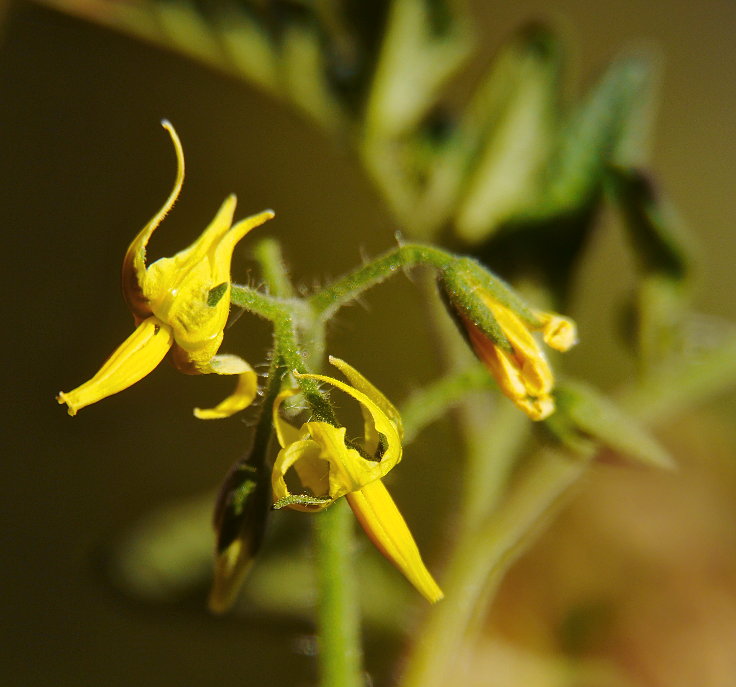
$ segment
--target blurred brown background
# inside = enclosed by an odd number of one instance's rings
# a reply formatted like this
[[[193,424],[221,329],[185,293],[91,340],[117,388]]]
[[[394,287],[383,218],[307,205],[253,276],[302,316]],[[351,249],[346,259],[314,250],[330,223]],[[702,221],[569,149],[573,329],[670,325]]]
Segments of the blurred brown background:
[[[197,236],[228,192],[238,193],[240,217],[272,206],[278,218],[257,231],[281,239],[296,281],[307,285],[335,276],[393,244],[395,228],[355,161],[293,112],[244,85],[168,53],[27,2],[6,6],[0,56],[0,212],[4,244],[4,461],[3,632],[0,682],[5,685],[86,685],[125,686],[311,684],[313,663],[297,640],[311,631],[308,623],[259,617],[214,619],[205,613],[203,593],[181,604],[156,605],[126,598],[108,583],[105,573],[108,548],[125,529],[156,505],[214,487],[244,446],[248,418],[215,424],[194,421],[190,408],[217,400],[229,387],[228,380],[183,377],[165,365],[130,390],[69,418],[52,397],[82,382],[130,331],[131,320],[119,295],[119,267],[128,241],[162,203],[174,178],[174,157],[158,120],[170,118],[183,140],[188,170],[182,197],[152,244],[152,256],[171,255]],[[611,3],[572,0],[555,4],[529,0],[517,3],[475,2],[483,53],[489,55],[520,22],[547,17],[560,29],[574,58],[568,85],[578,92],[620,48],[641,44],[662,54],[662,80],[651,166],[703,247],[698,309],[736,321],[733,187],[736,176],[736,54],[733,48],[736,6],[731,0],[630,0]],[[369,296],[366,308],[352,307],[339,318],[330,351],[349,359],[396,400],[433,375],[432,346],[421,338],[421,303],[406,279]],[[626,259],[621,239],[607,216],[582,276],[577,310],[583,342],[571,357],[572,368],[603,387],[631,370],[619,343],[608,334],[627,284],[612,277],[612,267]],[[441,543],[443,508],[450,507],[454,481],[451,433],[447,423],[411,449],[422,466],[397,477],[395,492],[410,521],[419,524],[418,540],[429,549]],[[263,324],[245,316],[228,334],[225,348],[241,352],[253,363],[264,363],[269,332]],[[370,666],[398,650],[401,640],[372,633],[368,646]],[[245,240],[234,262],[235,280],[257,280]],[[733,421],[736,398],[733,393],[708,408],[718,419]],[[448,488],[438,495],[430,480],[442,477]]]

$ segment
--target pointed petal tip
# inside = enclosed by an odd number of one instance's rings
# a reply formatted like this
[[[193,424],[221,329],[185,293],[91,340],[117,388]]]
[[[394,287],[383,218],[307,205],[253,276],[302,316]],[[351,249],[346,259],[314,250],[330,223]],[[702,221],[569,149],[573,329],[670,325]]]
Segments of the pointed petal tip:
[[[63,392],[59,392],[59,394],[55,397],[59,405],[67,404],[67,411],[70,416],[75,416],[77,413],[77,408],[68,400],[67,395]]]
[[[250,406],[256,398],[258,390],[258,376],[247,363],[239,357],[228,354],[222,354],[214,357],[210,363],[211,367],[209,371],[219,374],[238,374],[238,379],[235,390],[215,407],[207,409],[194,408],[193,413],[196,418],[202,420],[225,419]]]
[[[242,585],[253,565],[253,560],[247,548],[243,546],[243,540],[236,539],[225,549],[216,555],[213,580],[208,602],[208,609],[215,614],[221,615],[230,610],[236,601]]]
[[[440,587],[432,580],[433,588],[425,590],[423,593],[425,597],[431,604],[435,604],[444,599],[444,594]]]

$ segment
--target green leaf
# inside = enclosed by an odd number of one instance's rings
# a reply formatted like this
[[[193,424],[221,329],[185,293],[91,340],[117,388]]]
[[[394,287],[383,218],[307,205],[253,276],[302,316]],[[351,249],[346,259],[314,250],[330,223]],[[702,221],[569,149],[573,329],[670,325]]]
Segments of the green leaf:
[[[365,112],[365,138],[369,146],[381,148],[387,139],[399,138],[414,129],[436,103],[441,88],[458,69],[468,56],[472,45],[467,18],[451,11],[446,3],[429,0],[393,0]]]
[[[640,274],[634,306],[637,351],[644,370],[648,371],[660,364],[683,348],[683,322],[690,299],[689,282],[693,244],[672,209],[655,189],[651,179],[641,171],[630,168],[613,167],[608,170],[607,187],[623,215],[624,223],[632,245]]]
[[[670,469],[675,468],[675,463],[668,453],[645,428],[608,398],[588,385],[578,382],[560,381],[555,390],[557,411],[544,422],[545,427],[561,442],[577,452],[584,452],[592,442],[600,444],[635,462],[646,466]]]
[[[674,281],[685,281],[690,273],[691,261],[690,256],[694,248],[692,238],[685,231],[674,210],[656,189],[650,177],[638,169],[615,166],[608,169],[608,188],[621,211],[641,269],[645,273],[658,273]]]
[[[572,213],[600,190],[604,171],[610,164],[632,165],[640,162],[649,125],[653,79],[653,64],[646,57],[624,56],[613,62],[598,83],[568,118],[559,138],[547,174],[547,184],[540,205],[532,211],[536,217]]]
[[[454,221],[457,233],[464,241],[475,242],[484,238],[499,225],[529,204],[530,199],[539,195],[540,175],[548,161],[558,126],[560,81],[562,62],[561,47],[553,35],[543,26],[532,25],[519,32],[494,61],[492,66],[476,92],[460,124],[459,155],[465,158],[455,163],[464,181],[463,195]]]

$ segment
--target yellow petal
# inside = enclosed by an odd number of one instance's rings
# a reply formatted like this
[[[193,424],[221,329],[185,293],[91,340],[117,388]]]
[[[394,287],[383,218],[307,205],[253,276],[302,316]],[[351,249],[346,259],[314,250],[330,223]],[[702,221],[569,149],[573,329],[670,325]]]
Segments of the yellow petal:
[[[257,375],[247,362],[236,356],[229,354],[222,354],[213,357],[209,362],[208,368],[201,372],[206,373],[213,373],[221,375],[238,375],[238,381],[234,392],[213,408],[209,409],[194,408],[194,415],[199,419],[220,419],[229,417],[251,405],[257,394]]]
[[[389,461],[367,460],[356,449],[348,447],[345,442],[346,427],[337,428],[323,422],[307,422],[304,426],[313,441],[321,447],[320,457],[329,464],[329,496],[334,500],[369,483],[385,476],[395,466]]]
[[[241,586],[252,566],[254,559],[241,539],[235,539],[228,547],[221,552],[216,554],[213,581],[208,601],[208,608],[214,613],[221,614],[230,609],[236,598]]]
[[[283,448],[295,442],[305,438],[304,433],[284,420],[280,414],[280,410],[281,406],[285,400],[299,393],[299,389],[288,389],[279,393],[276,398],[272,410],[272,421],[279,445]]]
[[[293,495],[288,488],[285,478],[288,471],[293,467],[296,471],[302,485],[311,492],[308,496],[313,496],[319,498],[327,498],[329,494],[329,465],[322,457],[322,448],[315,442],[310,439],[303,439],[288,445],[279,452],[275,461],[272,473],[272,486],[274,502],[281,500]],[[333,502],[327,501],[320,504],[303,504],[295,503],[288,506],[292,509],[306,511],[322,510]]]
[[[381,480],[370,483],[360,490],[346,495],[349,503],[361,525],[374,544],[384,556],[402,572],[405,576],[428,601],[435,603],[443,598],[443,593],[423,563],[420,553],[405,521]]]
[[[274,214],[269,210],[230,227],[237,199],[231,195],[223,204],[211,224],[191,246],[172,257],[159,259],[148,267],[142,289],[154,314],[172,327],[177,346],[186,352],[186,358],[196,367],[200,367],[216,353],[220,345],[230,309],[230,270],[233,250],[236,244],[249,230],[271,218]],[[216,293],[216,301],[210,297]]]
[[[500,303],[487,294],[480,294],[511,346],[511,351],[503,350],[471,321],[461,315],[470,340],[478,356],[495,378],[502,392],[508,397],[534,421],[542,420],[554,412],[555,405],[551,393],[554,386],[553,374],[542,349],[535,339],[527,325],[510,309]],[[545,313],[537,313],[544,328],[546,320],[542,319]]]
[[[146,276],[146,247],[151,236],[174,204],[181,190],[184,177],[184,160],[183,151],[180,140],[173,127],[168,121],[164,120],[161,124],[169,134],[174,146],[177,162],[177,172],[173,189],[162,207],[144,227],[132,242],[129,247],[124,258],[122,272],[122,288],[125,301],[138,320],[147,317],[152,312],[143,293],[143,287]]]
[[[345,427],[338,428],[323,422],[305,422],[300,431],[300,439],[287,445],[279,452],[273,468],[273,488],[275,501],[294,495],[305,495],[334,501],[339,498],[385,476],[393,466],[387,461],[367,460],[355,449],[345,445]],[[292,466],[297,475],[301,489],[295,493],[288,489],[285,478]],[[320,509],[330,503],[319,504]],[[302,510],[315,510],[311,507]]]
[[[134,384],[153,370],[161,361],[172,346],[173,340],[171,329],[154,317],[150,317],[140,323],[136,329],[110,357],[93,378],[70,392],[61,393],[56,397],[60,404],[67,403],[69,415],[74,415],[82,408],[121,391]]]
[[[386,472],[400,462],[402,454],[402,449],[399,431],[397,427],[377,404],[364,393],[336,379],[322,375],[293,373],[298,377],[315,379],[329,384],[345,392],[360,403],[370,415],[375,431],[383,435],[386,440],[386,450],[380,458],[380,464],[384,464]]]
[[[210,256],[213,268],[213,280],[215,284],[230,280],[230,270],[232,257],[236,244],[253,229],[263,224],[274,217],[275,213],[269,209],[248,217],[234,224],[215,247],[214,254]]]
[[[329,361],[333,366],[337,367],[348,380],[353,387],[367,396],[377,405],[394,425],[399,436],[399,440],[403,442],[403,425],[401,417],[398,411],[392,403],[368,380],[359,372],[346,362],[338,358],[330,356]],[[374,431],[373,426],[372,418],[366,416],[366,408],[361,404],[361,410],[364,415],[366,427],[366,439],[368,442],[368,431]]]
[[[565,352],[578,343],[576,324],[571,319],[552,313],[537,312],[536,315],[541,320],[543,336],[545,343],[550,347],[561,352]]]

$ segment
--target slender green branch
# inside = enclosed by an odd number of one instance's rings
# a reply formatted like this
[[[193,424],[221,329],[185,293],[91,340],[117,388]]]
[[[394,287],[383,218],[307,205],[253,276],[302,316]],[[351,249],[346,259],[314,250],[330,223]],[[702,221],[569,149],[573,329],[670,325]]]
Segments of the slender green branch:
[[[524,445],[528,440],[530,429],[530,420],[505,398],[496,395],[490,415],[485,415],[486,405],[479,402],[472,397],[466,397],[463,423],[474,423],[485,428],[484,433],[466,431],[468,445],[463,493],[458,531],[463,534],[473,532],[479,523],[497,509],[506,491],[514,467]]]
[[[267,320],[274,321],[283,315],[285,311],[289,306],[289,302],[284,300],[264,293],[256,289],[244,285],[232,284],[231,291],[231,303],[236,306],[240,307],[255,315]]]
[[[384,281],[402,268],[425,265],[441,269],[448,267],[456,259],[453,255],[436,248],[419,244],[406,244],[385,254],[339,279],[312,296],[309,301],[314,310],[322,319],[327,320],[339,309],[357,298],[368,289]]]
[[[295,299],[281,299],[270,296],[250,287],[233,284],[231,294],[232,303],[272,322],[274,327],[274,355],[281,360],[288,371],[306,374],[310,372],[305,363],[305,352],[298,339],[297,324],[304,328],[307,311],[302,302]],[[306,400],[310,405],[316,419],[336,424],[334,414],[328,401],[320,391],[317,383],[311,379],[297,378],[297,382]]]
[[[482,364],[477,363],[456,373],[442,377],[423,387],[410,396],[401,407],[401,412],[404,428],[404,443],[408,445],[427,426],[431,424],[444,415],[456,404],[460,402],[472,391],[492,389],[497,387],[493,379]]]
[[[264,281],[270,294],[282,298],[293,298],[295,294],[282,253],[280,244],[275,238],[265,238],[258,242],[253,251],[254,256],[260,264]]]

